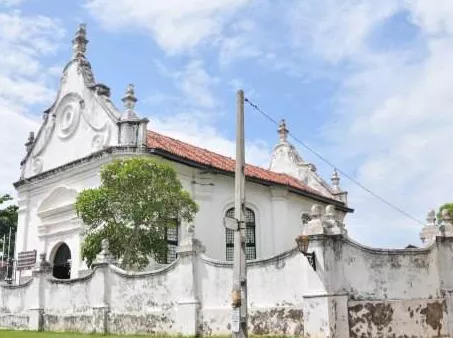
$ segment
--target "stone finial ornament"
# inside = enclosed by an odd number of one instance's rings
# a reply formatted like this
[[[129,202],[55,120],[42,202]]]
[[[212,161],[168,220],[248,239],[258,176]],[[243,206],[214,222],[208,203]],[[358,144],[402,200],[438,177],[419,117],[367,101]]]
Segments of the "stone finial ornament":
[[[135,96],[134,84],[129,84],[126,90],[125,96],[122,99],[122,100],[124,104],[125,111],[123,115],[123,119],[126,119],[137,118],[137,117],[134,111],[135,105],[138,100]]]
[[[104,239],[101,242],[101,246],[103,254],[104,253],[109,253],[109,243],[108,239]]]
[[[338,215],[334,205],[327,205],[325,211],[324,219],[323,221],[323,225],[326,230],[326,233],[331,235],[335,235],[339,234],[343,235],[347,235],[347,230],[345,229],[345,225],[338,219]]]
[[[289,131],[286,127],[286,124],[285,119],[282,119],[280,122],[278,132],[280,140],[280,142],[287,142],[287,138]]]
[[[35,138],[34,133],[35,132],[30,132],[29,135],[27,142],[25,143],[26,151],[28,152],[30,150]]]
[[[193,238],[195,237],[195,225],[191,223],[189,225],[188,223],[187,229],[187,233],[188,237]]]
[[[321,206],[317,204],[312,204],[310,215],[311,219],[306,225],[303,230],[303,235],[319,235],[323,234],[328,235],[342,235],[347,236],[347,231],[343,222],[339,220],[337,211],[334,205],[327,205],[325,208],[325,212],[326,213],[322,214]]]
[[[86,37],[86,24],[80,24],[75,36],[76,37],[72,40],[73,48],[73,59],[81,58],[84,59],[85,57],[86,48],[88,41]]]
[[[46,253],[40,253],[40,258],[39,267],[42,268],[46,268],[51,266],[51,263],[46,260]]]
[[[331,178],[332,186],[333,193],[334,192],[339,192],[341,191],[340,186],[340,178],[336,168],[335,168]]]
[[[435,226],[436,218],[435,212],[432,208],[428,213],[426,218],[427,224],[427,226]]]
[[[46,253],[44,252],[39,254],[39,260],[36,261],[35,265],[32,270],[32,274],[34,275],[37,273],[47,273],[51,271],[52,269],[52,264],[46,260]]]
[[[336,213],[335,206],[333,205],[327,205],[326,208],[326,217],[330,219],[335,219]]]
[[[436,237],[440,235],[440,230],[438,226],[436,224],[436,217],[435,212],[434,210],[430,210],[427,214],[426,219],[426,224],[422,229],[420,233],[420,238],[423,244],[427,246],[428,245],[432,244],[436,239]]]
[[[109,250],[109,243],[108,239],[103,239],[101,242],[101,252],[97,255],[94,263],[97,264],[107,263],[111,264],[115,263],[115,261]]]
[[[452,225],[452,219],[450,214],[448,210],[447,209],[443,209],[441,212],[441,215],[442,225]]]
[[[453,229],[452,218],[450,213],[448,209],[443,209],[441,212],[441,217],[440,232],[443,237],[453,237]]]
[[[312,219],[319,219],[321,216],[321,206],[317,204],[313,204],[311,208],[311,210],[310,215]]]

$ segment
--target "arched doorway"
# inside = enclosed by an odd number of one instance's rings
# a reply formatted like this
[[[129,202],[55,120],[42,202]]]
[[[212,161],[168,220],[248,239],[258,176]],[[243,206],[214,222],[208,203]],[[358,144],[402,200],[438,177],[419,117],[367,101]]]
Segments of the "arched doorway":
[[[64,243],[59,246],[56,252],[53,263],[53,277],[60,279],[70,279],[70,267],[71,253],[69,247]]]

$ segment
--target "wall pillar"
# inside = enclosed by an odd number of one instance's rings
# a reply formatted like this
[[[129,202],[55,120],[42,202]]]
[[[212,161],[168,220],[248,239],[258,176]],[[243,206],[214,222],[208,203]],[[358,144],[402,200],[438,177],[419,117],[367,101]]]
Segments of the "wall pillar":
[[[309,337],[336,338],[349,337],[348,304],[349,293],[343,291],[344,278],[341,262],[337,257],[336,253],[341,251],[341,246],[346,232],[342,223],[338,221],[336,214],[332,206],[326,206],[326,214],[321,214],[321,206],[313,205],[311,212],[312,219],[304,230],[309,242],[307,253],[315,253],[316,271],[308,262],[305,266],[305,290],[303,306],[304,322],[304,334]]]
[[[266,253],[266,256],[271,256],[283,251],[287,248],[285,241],[286,236],[285,236],[288,214],[288,202],[287,204],[288,191],[287,189],[277,188],[271,188],[272,199],[271,197],[272,205],[272,214],[273,218],[272,227],[273,232],[271,238],[271,243],[272,253],[270,254]]]
[[[102,285],[101,289],[97,289],[91,290],[90,297],[92,302],[93,324],[92,333],[108,334],[109,332],[108,318],[110,311],[111,296],[110,273],[110,264],[115,263],[108,249],[108,240],[104,239],[102,242],[102,251],[97,256],[95,262],[93,262],[93,268],[96,270],[93,277],[94,285]]]
[[[432,237],[427,239],[428,245],[435,240],[435,245],[432,250],[435,250],[435,256],[439,273],[439,283],[442,295],[445,301],[445,307],[443,310],[445,317],[446,330],[451,338],[453,335],[453,276],[451,272],[453,269],[453,253],[453,226],[451,216],[445,208],[441,213],[440,218],[440,225],[437,232],[433,231],[430,233]],[[435,225],[434,211],[430,211],[428,215],[428,225]]]
[[[43,331],[44,327],[44,318],[45,296],[44,290],[45,284],[45,280],[51,276],[52,272],[52,267],[50,263],[45,260],[46,253],[42,253],[40,256],[41,261],[37,265],[32,271],[32,277],[33,279],[32,284],[30,287],[30,293],[27,295],[30,301],[30,305],[28,310],[29,316],[29,325],[28,329],[34,331]]]
[[[176,316],[176,331],[180,334],[193,336],[199,334],[199,318],[200,302],[198,292],[198,255],[202,252],[204,252],[204,248],[202,244],[198,239],[194,238],[194,230],[193,226],[188,226],[188,236],[182,241],[177,249],[180,261],[182,286],[183,290],[183,296],[177,301]]]

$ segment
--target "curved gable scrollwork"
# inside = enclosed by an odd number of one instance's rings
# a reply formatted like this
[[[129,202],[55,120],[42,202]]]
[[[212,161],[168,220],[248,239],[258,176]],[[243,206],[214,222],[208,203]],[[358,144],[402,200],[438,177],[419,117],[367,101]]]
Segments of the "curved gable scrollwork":
[[[58,104],[55,114],[56,116],[56,124],[58,131],[58,136],[62,139],[66,139],[72,136],[74,132],[79,124],[80,119],[80,115],[83,114],[84,106],[84,102],[81,96],[74,93],[70,93],[65,95]]]

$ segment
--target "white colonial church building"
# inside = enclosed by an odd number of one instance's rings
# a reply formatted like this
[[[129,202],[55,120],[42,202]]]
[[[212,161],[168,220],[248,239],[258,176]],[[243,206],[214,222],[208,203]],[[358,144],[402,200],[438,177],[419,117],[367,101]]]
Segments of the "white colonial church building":
[[[19,253],[34,251],[46,254],[46,259],[54,265],[54,276],[60,278],[76,278],[84,274],[86,266],[81,259],[80,250],[84,234],[84,225],[75,213],[74,204],[77,194],[84,189],[97,186],[100,182],[99,173],[101,166],[116,158],[143,155],[151,156],[172,164],[176,170],[183,185],[200,207],[194,223],[197,238],[202,241],[206,249],[206,255],[220,261],[232,260],[233,236],[224,229],[223,218],[233,213],[234,181],[235,160],[161,134],[153,130],[153,123],[136,115],[134,108],[136,101],[133,85],[129,85],[123,98],[124,108],[116,108],[111,100],[109,87],[95,81],[91,66],[85,55],[87,43],[85,26],[81,25],[73,41],[73,57],[63,70],[60,86],[53,105],[44,112],[42,123],[36,135],[32,132],[26,145],[26,153],[21,164],[21,177],[15,184],[19,199],[19,221],[16,239],[16,258]],[[278,131],[278,141],[275,145],[268,169],[246,165],[247,245],[247,258],[251,260],[269,257],[293,248],[295,237],[302,233],[303,225],[310,220],[310,207],[315,203],[324,207],[334,205],[340,222],[351,210],[347,204],[347,192],[340,190],[338,173],[334,172],[330,185],[318,175],[313,164],[305,162],[287,139],[288,131],[283,120]],[[181,225],[176,233],[168,233],[168,245],[174,249],[187,234],[187,225]],[[171,249],[166,263],[170,263],[177,254]],[[32,270],[23,270],[22,276],[30,275]]]
[[[73,57],[64,69],[54,104],[44,112],[42,125],[36,135],[31,132],[21,166],[21,177],[15,184],[19,198],[19,221],[16,239],[16,258],[21,257],[14,284],[0,283],[0,328],[57,331],[78,331],[96,333],[156,333],[196,335],[226,335],[238,329],[239,319],[232,315],[231,303],[233,235],[224,228],[224,217],[233,214],[234,178],[235,160],[158,133],[153,128],[153,122],[137,116],[134,110],[136,102],[133,86],[127,86],[123,109],[118,109],[111,103],[109,87],[95,82],[91,67],[85,56],[87,42],[85,28],[81,25],[73,41]],[[335,170],[330,185],[317,174],[315,166],[304,161],[287,139],[288,131],[283,120],[278,130],[278,138],[267,169],[246,165],[247,285],[247,316],[241,317],[253,335],[282,335],[329,338],[336,337],[453,337],[453,220],[446,209],[438,220],[434,210],[430,211],[420,235],[424,245],[420,248],[388,249],[370,248],[357,243],[348,236],[344,226],[345,214],[354,211],[347,206],[347,193],[340,188],[338,175]],[[88,269],[80,255],[85,226],[75,213],[74,204],[79,191],[100,185],[100,168],[114,159],[133,156],[151,156],[174,166],[184,187],[200,207],[193,224],[180,224],[176,231],[167,232],[169,254],[160,262],[154,263],[145,271],[124,271],[111,258],[106,244],[98,255],[92,269]],[[33,255],[41,255],[36,264]]]

